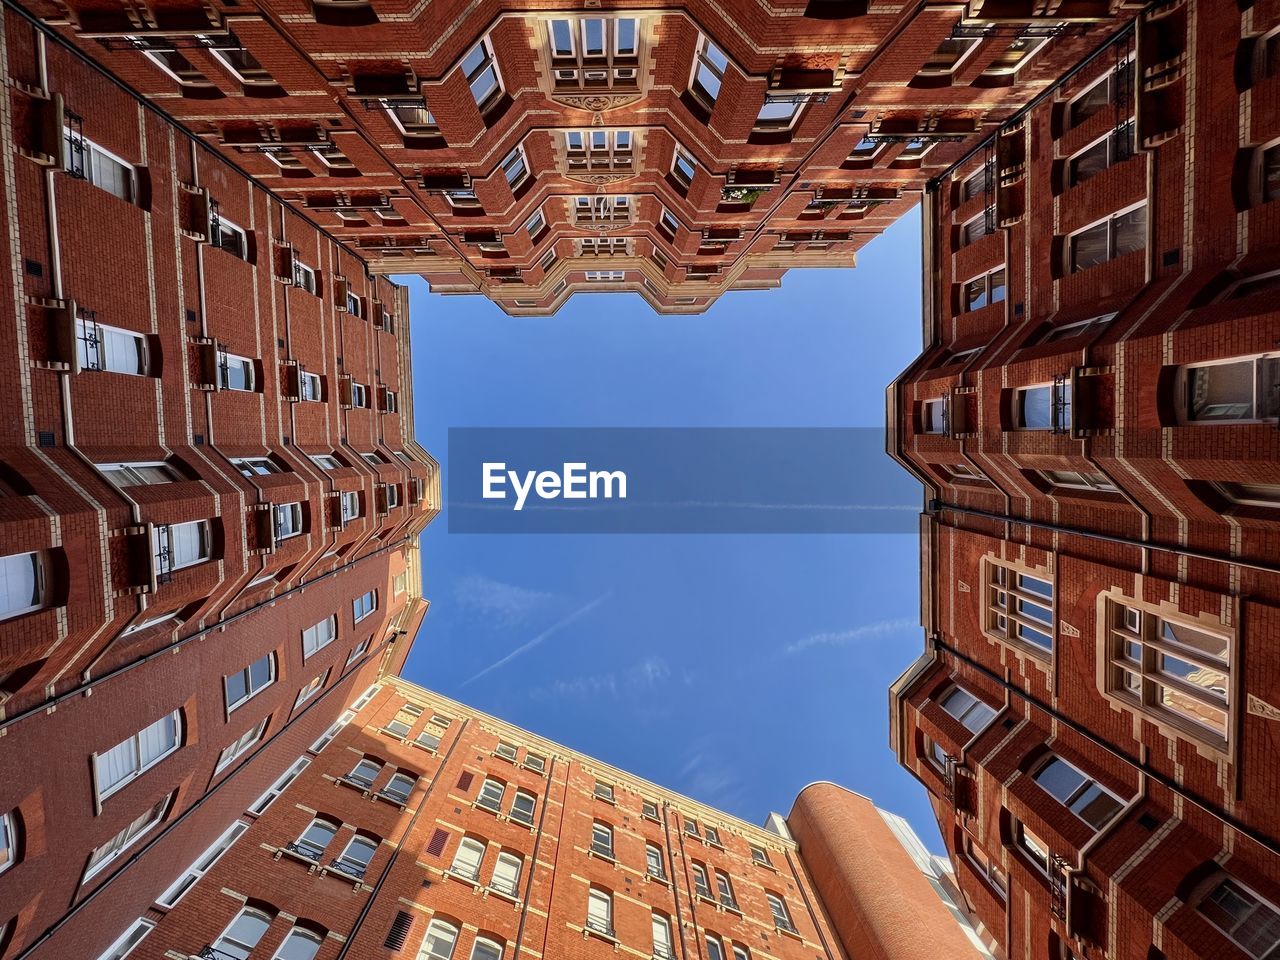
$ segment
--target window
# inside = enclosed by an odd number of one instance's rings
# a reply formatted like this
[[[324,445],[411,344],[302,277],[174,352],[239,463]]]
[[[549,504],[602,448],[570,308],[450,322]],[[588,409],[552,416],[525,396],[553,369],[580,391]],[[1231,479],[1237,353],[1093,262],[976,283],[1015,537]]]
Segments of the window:
[[[353,619],[357,623],[375,611],[377,607],[377,595],[376,590],[371,590],[352,601]]]
[[[612,802],[615,800],[614,786],[600,781],[596,781],[593,792],[595,797]]]
[[[12,618],[43,607],[44,587],[40,555],[34,551],[0,557],[0,620]]]
[[[1018,572],[993,562],[988,562],[985,573],[987,580],[987,630],[1001,639],[1016,640],[1042,652],[1051,653],[1053,649],[1053,585],[1050,581]]]
[[[272,684],[275,679],[275,661],[274,654],[268,653],[240,671],[225,678],[225,687],[228,712],[232,711]]]
[[[725,955],[723,945],[720,939],[713,935],[708,934],[705,938],[707,960],[725,960]]]
[[[998,54],[984,72],[984,75],[1005,75],[1017,73],[1048,41],[1051,34],[1036,35],[1031,32],[1035,27],[1027,27],[1022,36],[1014,38],[1005,49]]]
[[[438,134],[438,125],[428,106],[398,105],[382,98],[381,103],[395,127],[404,135],[427,135]]]
[[[1128,253],[1144,250],[1146,246],[1147,212],[1145,202],[1133,208],[1114,214],[1106,219],[1069,236],[1068,251],[1068,268],[1070,272],[1077,272],[1100,264]]]
[[[988,207],[981,213],[969,219],[961,227],[961,246],[967,246],[984,237],[994,233],[994,208]]]
[[[14,817],[12,813],[6,813],[0,816],[0,873],[6,871],[17,862],[18,836]]]
[[[515,795],[509,815],[511,820],[532,826],[536,802],[535,797],[526,791],[518,790]]]
[[[1071,427],[1071,383],[1065,382],[1058,384],[1045,384],[1016,389],[1014,398],[1015,428],[1022,430],[1051,430],[1057,432],[1066,432]]]
[[[767,890],[765,894],[775,925],[779,929],[794,932],[795,928],[790,917],[788,908],[782,897]]]
[[[155,922],[144,919],[139,919],[132,924],[121,937],[116,940],[97,960],[124,960],[132,951],[155,927]],[[1,927],[0,932],[4,932]]]
[[[921,159],[936,146],[938,141],[922,137],[917,137],[907,141],[896,160],[912,161]]]
[[[95,756],[95,776],[99,801],[104,799],[177,750],[180,744],[182,729],[180,711],[173,711],[105,752]]]
[[[970,280],[964,284],[963,310],[968,311],[977,310],[1005,299],[1005,271],[1002,267]]]
[[[252,908],[243,908],[213,945],[213,949],[232,960],[247,960],[270,925],[272,916]]]
[[[276,474],[282,472],[280,466],[274,461],[267,457],[250,457],[236,458],[228,458],[242,475],[248,478],[260,475]]]
[[[657,803],[645,799],[642,803],[642,817],[656,821],[659,819]]]
[[[302,647],[304,660],[312,656],[333,641],[337,635],[337,615],[330,615],[329,617],[305,629],[302,633]]]
[[[529,219],[525,224],[525,229],[531,239],[536,238],[546,227],[546,220],[541,210],[537,210]]]
[[[1115,130],[1111,131],[1071,157],[1068,162],[1068,185],[1074,186],[1084,182],[1110,167],[1127,159],[1133,155],[1134,147],[1134,122],[1130,120]]]
[[[293,851],[313,861],[319,861],[323,856],[325,850],[336,834],[339,825],[319,818],[313,820],[293,844]]]
[[[458,936],[458,928],[441,920],[435,919],[429,924],[420,953],[419,960],[451,960]]]
[[[470,837],[464,837],[449,868],[449,872],[466,878],[473,881],[477,880],[486,849],[484,844]]]
[[[417,782],[417,778],[411,775],[399,772],[394,774],[380,792],[388,798],[400,803],[407,801],[413,789]]]
[[[517,189],[529,176],[529,171],[523,148],[518,146],[507,155],[501,164],[506,181],[513,190]]]
[[[1225,482],[1216,484],[1215,487],[1222,496],[1234,504],[1271,508],[1280,507],[1280,484]]]
[[[569,173],[582,173],[633,169],[633,131],[624,129],[620,130],[594,128],[590,130],[574,130],[563,133],[567,166]]]
[[[1276,907],[1233,879],[1223,876],[1197,906],[1197,910],[1254,960],[1265,960],[1276,955],[1276,950],[1280,943],[1280,912]]]
[[[180,480],[178,473],[163,462],[131,462],[129,463],[119,463],[97,464],[98,469],[107,480],[120,487],[168,483]]]
[[[1106,617],[1108,670],[1107,687],[1152,713],[1173,719],[1177,724],[1202,736],[1209,735],[1215,743],[1225,743],[1228,731],[1231,664],[1231,645],[1228,637],[1154,614],[1119,601],[1108,600]]]
[[[385,495],[386,507],[389,509],[397,508],[400,504],[399,486],[392,484],[388,484],[383,487]]]
[[[416,742],[417,744],[433,751],[439,748],[440,742],[440,737],[428,731],[424,730],[417,735]]]
[[[503,797],[505,793],[505,784],[487,777],[483,782],[482,787],[477,797],[476,805],[496,812],[500,810]]]
[[[766,95],[752,127],[758,131],[784,131],[792,128],[804,105],[804,100],[792,97]]]
[[[593,823],[592,832],[591,852],[610,859],[614,858],[613,837],[613,832],[609,825],[598,822]]]
[[[586,925],[591,930],[612,937],[614,933],[612,922],[612,897],[606,892],[593,888],[589,892],[588,908]]]
[[[173,795],[169,794],[139,816],[103,845],[93,850],[83,879],[87,881],[101,871],[154,826],[163,820]]]
[[[649,876],[661,879],[665,879],[664,859],[661,849],[655,845],[651,843],[646,844],[646,869]]]
[[[373,783],[383,768],[380,762],[367,758],[362,758],[345,778],[367,789],[372,787]]]
[[[959,721],[973,734],[977,734],[987,727],[996,715],[996,710],[959,685],[953,685],[939,701],[940,705],[946,712]]]
[[[503,953],[503,947],[494,941],[478,937],[472,949],[470,960],[501,960]]]
[[[360,878],[364,876],[373,857],[377,853],[378,843],[369,837],[355,836],[349,842],[340,856],[333,861],[333,866],[342,872],[353,877]]]
[[[356,317],[364,319],[364,306],[362,298],[348,290],[345,297],[345,308],[348,313]]]
[[[690,154],[681,147],[677,146],[673,157],[672,173],[676,179],[687,188],[691,183],[697,170],[697,163]]]
[[[78,366],[82,370],[114,372],[146,377],[150,372],[149,353],[146,336],[139,333],[98,323],[94,319],[77,318],[76,323],[76,342]]]
[[[947,400],[943,398],[923,401],[921,405],[921,432],[932,434],[945,434],[947,430]]]
[[[65,154],[65,169],[72,171],[90,183],[127,202],[133,202],[135,197],[134,170],[132,166],[87,138],[73,134],[71,130],[67,129],[63,133],[67,143]]]
[[[279,541],[299,535],[303,532],[303,511],[300,501],[283,504],[278,504],[273,507],[275,538]]]
[[[1069,127],[1075,127],[1114,103],[1118,102],[1117,93],[1122,90],[1127,91],[1126,95],[1131,97],[1133,87],[1134,65],[1133,60],[1126,60],[1123,64],[1102,77],[1071,101],[1067,111]]]
[[[982,37],[951,37],[943,40],[922,66],[919,73],[929,75],[949,75],[958,67],[981,42]]]
[[[318,293],[317,275],[315,270],[295,258],[292,266],[294,285],[314,295]]]
[[[706,868],[699,863],[692,863],[691,868],[694,880],[695,892],[697,896],[707,899],[713,899],[708,879]]]
[[[502,89],[500,78],[489,38],[485,36],[464,59],[461,66],[476,104],[484,109]]]
[[[540,773],[545,771],[546,767],[546,761],[543,756],[527,751],[524,760],[524,766],[535,771]]]
[[[963,181],[961,189],[961,198],[963,202],[981,194],[985,194],[993,183],[994,172],[992,164],[988,163],[967,177]]]
[[[361,510],[359,494],[355,492],[342,492],[340,495],[340,515],[343,523],[349,522],[361,516]]]
[[[672,937],[670,921],[666,916],[653,912],[652,919],[653,956],[657,960],[674,960],[674,954],[672,948]]]
[[[710,107],[715,103],[720,91],[724,73],[728,65],[728,58],[709,38],[701,36],[694,61],[690,89],[705,106]]]
[[[1032,776],[1039,786],[1096,830],[1100,829],[1119,813],[1123,805],[1119,799],[1073,765],[1055,756],[1051,756]]]
[[[289,786],[308,765],[310,761],[306,758],[300,758],[261,796],[249,807],[248,812],[257,815],[265,811],[276,798]],[[327,741],[319,747],[313,745],[311,749],[315,751],[327,745]],[[331,729],[334,735],[338,731]],[[328,732],[323,736],[329,736]]]
[[[619,270],[589,270],[585,272],[585,279],[592,282],[619,282],[625,280],[625,271]]]
[[[294,926],[290,931],[279,949],[274,956],[273,960],[313,960],[319,951],[324,939],[322,934],[308,929]]]
[[[1181,412],[1185,420],[1193,422],[1234,421],[1253,421],[1275,419],[1280,415],[1280,353],[1185,367],[1182,371],[1185,393]]]
[[[630,221],[631,197],[627,195],[598,195],[588,196],[578,195],[574,201],[575,222],[580,223],[618,223]]]
[[[336,457],[330,454],[320,454],[318,455],[311,455],[310,459],[323,470],[330,471],[340,469],[343,465]]]
[[[766,866],[772,866],[771,861],[767,851],[764,848],[752,845],[751,852],[752,859],[755,863]]]
[[[1044,481],[1054,488],[1086,490],[1107,493],[1119,493],[1119,488],[1101,473],[1054,470],[1043,470],[1038,473]]]
[[[387,723],[383,730],[402,738],[409,734],[412,725],[401,717],[397,717]]]
[[[964,840],[964,850],[968,859],[978,874],[996,890],[1002,900],[1006,897],[1007,889],[1007,880],[1004,873],[984,851],[973,843],[972,839],[966,836]]]
[[[1051,857],[1047,844],[1021,822],[1015,821],[1013,830],[1015,846],[1043,873],[1047,875],[1050,870]]]
[[[318,374],[302,371],[300,375],[300,396],[303,401],[319,402],[323,400],[323,386],[321,378]]]
[[[594,89],[616,87],[635,87],[637,80],[638,50],[638,20],[633,17],[584,17],[579,19],[553,19],[548,22],[549,39],[555,84],[559,88]]]
[[[704,829],[706,840],[710,843],[717,846],[721,845],[718,831],[714,826],[706,825]]]
[[[750,954],[747,948],[735,944],[732,948],[734,960],[750,960]]]
[[[697,821],[692,819],[687,819],[685,822],[685,832],[689,835],[700,839],[701,835]]]
[[[215,222],[211,223],[211,233],[210,240],[213,247],[223,250],[242,260],[248,260],[249,256],[248,236],[245,230],[219,214]]]
[[[393,577],[393,592],[396,597],[402,595],[406,592],[408,583],[408,571],[402,571]]]
[[[367,688],[352,704],[350,708],[354,711],[358,711],[368,704],[381,689],[381,685],[376,683]]]
[[[219,361],[219,387],[224,390],[251,391],[255,390],[255,365],[253,359],[229,353],[221,353]]]
[[[361,409],[368,407],[368,386],[354,381],[350,384],[351,398],[351,407]]]
[[[490,886],[493,890],[511,897],[518,896],[518,883],[522,866],[521,858],[509,853],[500,853],[497,859],[490,882]]]
[[[499,741],[494,752],[498,757],[514,762],[517,757],[517,748],[513,745],[504,741]]]
[[[1036,342],[1045,343],[1071,339],[1100,330],[1108,325],[1115,317],[1116,313],[1110,313],[1066,324],[1062,326],[1049,328]]]
[[[1256,189],[1260,202],[1264,203],[1280,198],[1280,140],[1255,150],[1256,180]]]
[[[328,675],[328,670],[326,672],[314,678],[301,688],[295,700],[294,709],[296,709],[317,694],[323,687]]]
[[[719,898],[721,905],[736,912],[739,908],[732,887],[731,881],[728,875],[724,872],[716,869],[715,873]]]
[[[927,760],[939,770],[945,773],[947,769],[950,759],[945,749],[941,744],[929,737],[924,737],[926,749],[925,753]]]
[[[261,738],[265,731],[268,720],[265,718],[248,730],[222,751],[215,769],[215,773],[222,771],[251,749]]]

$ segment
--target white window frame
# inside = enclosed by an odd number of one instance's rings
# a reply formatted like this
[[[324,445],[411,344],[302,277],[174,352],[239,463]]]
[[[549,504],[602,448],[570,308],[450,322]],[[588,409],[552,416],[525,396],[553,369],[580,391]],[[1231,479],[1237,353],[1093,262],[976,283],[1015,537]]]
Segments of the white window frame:
[[[323,402],[323,381],[319,374],[303,370],[299,374],[299,385],[300,399],[309,402]]]
[[[376,589],[372,589],[352,600],[353,621],[357,624],[378,610],[378,593]]]
[[[215,768],[215,774],[220,773],[244,755],[260,741],[265,732],[269,718],[265,717],[222,750]]]
[[[472,882],[478,882],[487,850],[487,844],[474,837],[464,836],[461,840],[448,869],[449,873]]]
[[[301,636],[303,657],[305,661],[336,640],[338,635],[337,614],[335,613],[303,630]]]
[[[1107,263],[1121,256],[1148,249],[1151,226],[1149,211],[1143,216],[1145,222],[1142,247],[1119,254],[1116,249],[1116,223],[1123,217],[1139,209],[1147,209],[1147,201],[1143,200],[1113,212],[1085,226],[1073,231],[1064,238],[1063,254],[1066,258],[1065,269],[1068,274],[1078,273]],[[1103,225],[1107,228],[1107,255],[1105,259],[1083,266],[1076,267],[1074,250],[1076,238]]]
[[[490,38],[487,34],[477,42],[459,62],[474,101],[482,113],[498,99],[505,90],[501,73]],[[478,95],[475,86],[476,82],[491,70],[493,75],[493,86],[482,96]],[[482,57],[474,68],[468,71],[465,65],[479,49]]]
[[[518,144],[506,156],[500,164],[505,179],[511,190],[515,191],[527,180],[532,176],[531,170],[523,144]]]
[[[273,504],[273,513],[275,537],[277,541],[281,541],[302,535],[304,531],[304,517],[301,501]]]
[[[1082,822],[1091,827],[1095,832],[1103,829],[1121,815],[1126,803],[1118,796],[1095,778],[1087,774],[1078,767],[1056,754],[1050,753],[1038,764],[1030,777],[1044,793],[1058,802]],[[1038,778],[1055,763],[1060,764],[1080,778],[1080,783],[1063,798],[1050,791]],[[1075,806],[1084,800],[1092,794],[1096,799],[1098,795],[1106,796],[1116,805],[1106,818],[1097,823],[1087,819]]]
[[[64,138],[67,144],[64,168],[69,170],[72,162],[73,145],[77,139],[83,144],[83,179],[94,186],[128,203],[135,203],[137,195],[137,178],[135,166],[87,137],[74,135],[69,128],[64,128]],[[118,183],[102,174],[101,166],[104,162],[113,165],[122,173]]]
[[[247,263],[249,250],[248,235],[246,230],[224,216],[219,211],[218,220],[218,226],[219,232],[217,236],[210,235],[211,245],[232,255]],[[235,240],[235,248],[228,246],[227,236]]]
[[[682,146],[678,144],[674,148],[671,169],[672,175],[687,188],[691,187],[692,182],[698,171],[699,166],[695,157]],[[686,173],[681,163],[682,159],[691,169]]]
[[[251,815],[257,816],[266,810],[303,771],[310,764],[310,758],[301,757],[287,770],[261,795],[250,806],[247,811]],[[313,745],[312,750],[318,751]]]
[[[362,514],[359,495],[356,491],[344,491],[339,494],[340,501],[341,521],[346,523],[359,518]]]
[[[225,360],[225,364],[219,359],[218,382],[219,389],[240,392],[255,392],[257,385],[256,366],[255,361],[251,358],[227,352],[221,355]],[[242,379],[240,384],[233,383],[231,372],[233,367],[239,368]]]
[[[79,317],[75,320],[77,360],[78,368],[83,371],[108,372],[142,377],[151,376],[151,354],[148,336],[140,332],[117,327]],[[127,350],[115,348],[123,340],[131,340],[134,344]],[[93,343],[95,356],[90,356],[90,343]],[[125,363],[122,358],[127,358],[131,362]]]
[[[175,906],[189,891],[217,862],[245,831],[249,828],[249,824],[241,820],[235,820],[187,869],[183,871],[165,891],[155,901],[160,905],[167,908]]]
[[[315,677],[300,689],[295,701],[294,708],[295,710],[320,692],[328,678],[328,670]]]
[[[145,918],[140,918],[130,925],[113,944],[99,956],[98,960],[124,960],[151,932],[156,927],[156,922]],[[4,928],[0,925],[0,933],[4,933]]]
[[[48,590],[45,577],[45,566],[40,552],[29,551],[0,557],[0,582],[4,586],[0,593],[4,606],[0,608],[0,621],[12,619],[43,608],[47,605]],[[30,586],[28,590],[27,570],[30,570]]]
[[[90,856],[89,862],[81,882],[86,882],[98,874],[158,824],[165,820],[175,795],[171,792],[152,806],[104,844],[94,848]]]
[[[989,636],[1042,657],[1052,657],[1056,651],[1056,585],[1050,573],[1027,571],[986,557],[982,574],[984,593],[983,604],[984,630]],[[1034,606],[1048,611],[1048,621],[1022,613],[1023,606]],[[1024,579],[1048,586],[1048,595],[1023,585]],[[1026,636],[1024,632],[1038,633],[1047,639],[1047,643]]]
[[[959,683],[952,683],[938,699],[939,706],[947,713],[960,723],[975,737],[987,729],[1000,712],[988,704],[980,697]]]
[[[1177,379],[1178,394],[1177,411],[1180,424],[1213,425],[1276,422],[1276,416],[1260,416],[1268,387],[1263,378],[1269,365],[1276,365],[1278,380],[1280,383],[1280,353],[1268,352],[1220,358],[1212,361],[1185,364],[1179,367]],[[1192,416],[1189,395],[1193,371],[1244,363],[1253,363],[1251,410],[1252,415],[1223,417]],[[1240,406],[1238,402],[1220,402],[1214,406]]]
[[[165,461],[133,461],[129,462],[97,463],[96,467],[110,483],[119,488],[132,486],[153,485],[176,482],[181,479],[178,473]],[[168,476],[162,479],[153,479],[138,473],[139,469],[159,470]],[[115,477],[110,474],[124,474],[124,477]]]
[[[181,710],[172,710],[104,752],[94,754],[94,778],[99,805],[107,798],[138,778],[178,750],[182,746],[184,735],[183,719]],[[142,741],[153,729],[162,726],[171,726],[173,735],[161,751],[144,761],[142,755]],[[109,785],[104,782],[103,766],[117,751],[128,756],[131,767]]]
[[[224,697],[226,701],[228,715],[251,700],[260,693],[274,684],[277,679],[277,668],[275,652],[269,652],[232,674],[224,676]],[[252,688],[252,668],[264,659],[268,660],[269,668],[268,680],[257,688]],[[241,676],[245,679],[245,695],[239,699],[232,701],[228,682],[232,676]]]
[[[699,39],[691,67],[688,88],[691,94],[705,107],[709,109],[713,108],[718,99],[725,75],[731,62],[726,52],[704,34],[699,34]],[[713,82],[714,89],[710,88],[703,78],[704,74]],[[714,54],[718,54],[723,63],[718,63]]]

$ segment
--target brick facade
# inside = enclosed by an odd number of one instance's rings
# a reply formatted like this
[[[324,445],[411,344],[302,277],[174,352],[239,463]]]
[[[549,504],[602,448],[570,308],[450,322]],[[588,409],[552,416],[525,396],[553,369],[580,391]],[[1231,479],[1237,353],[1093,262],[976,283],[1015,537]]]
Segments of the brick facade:
[[[1280,700],[1274,642],[1280,634],[1280,434],[1276,430],[1279,238],[1272,144],[1280,133],[1275,62],[1280,6],[1190,2],[1155,5],[925,191],[925,352],[889,389],[890,427],[897,456],[925,483],[923,610],[928,650],[894,687],[890,727],[900,761],[929,789],[967,901],[1007,956],[1176,959],[1266,957],[1280,937],[1280,853],[1275,762]],[[1254,912],[1237,926],[1216,905],[1238,895]]]

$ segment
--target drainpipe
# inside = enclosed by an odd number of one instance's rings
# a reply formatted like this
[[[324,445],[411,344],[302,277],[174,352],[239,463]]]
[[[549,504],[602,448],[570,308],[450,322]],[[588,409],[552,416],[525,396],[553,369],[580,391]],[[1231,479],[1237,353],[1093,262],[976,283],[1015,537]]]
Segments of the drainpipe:
[[[684,960],[688,960],[688,952],[686,947],[683,924],[679,922],[681,903],[679,884],[673,859],[671,885],[675,909],[675,924],[679,947],[679,956]],[[670,822],[670,810],[668,802],[664,800],[662,810],[662,820],[667,849],[672,850]],[[687,876],[687,870],[682,863],[682,875]],[[691,916],[693,912],[693,899],[691,895],[690,900]],[[699,950],[699,957],[701,948],[695,939],[695,944]],[[683,855],[683,843],[681,843],[682,860],[685,859]]]
[[[526,925],[533,882],[538,863],[538,859],[544,836],[546,818],[555,769],[558,759],[552,754],[549,758],[549,768],[546,772],[547,789],[544,795],[540,811],[535,842],[530,861],[530,866],[525,881],[525,890],[512,960],[519,960],[523,947],[523,935]],[[554,869],[551,883],[554,885]],[[566,770],[566,786],[568,773]],[[564,807],[562,802],[561,806],[562,812]]]

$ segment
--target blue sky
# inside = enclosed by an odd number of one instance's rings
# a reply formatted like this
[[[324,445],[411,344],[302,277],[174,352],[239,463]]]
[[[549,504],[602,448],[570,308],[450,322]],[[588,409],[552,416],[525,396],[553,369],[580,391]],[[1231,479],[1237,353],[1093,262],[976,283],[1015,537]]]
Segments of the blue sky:
[[[909,819],[933,849],[942,849],[924,792],[896,763],[887,743],[887,686],[923,648],[918,619],[918,548],[915,535],[451,535],[442,516],[424,534],[425,592],[433,604],[406,668],[407,678],[756,823],[773,810],[786,813],[799,789],[813,780],[837,780]],[[578,295],[551,318],[510,318],[483,298],[432,296],[419,278],[402,278],[411,288],[418,439],[447,467],[447,428],[503,426],[883,426],[885,386],[920,350],[920,217],[915,210],[863,250],[857,270],[792,270],[779,290],[727,294],[702,317],[659,317],[635,294]]]

